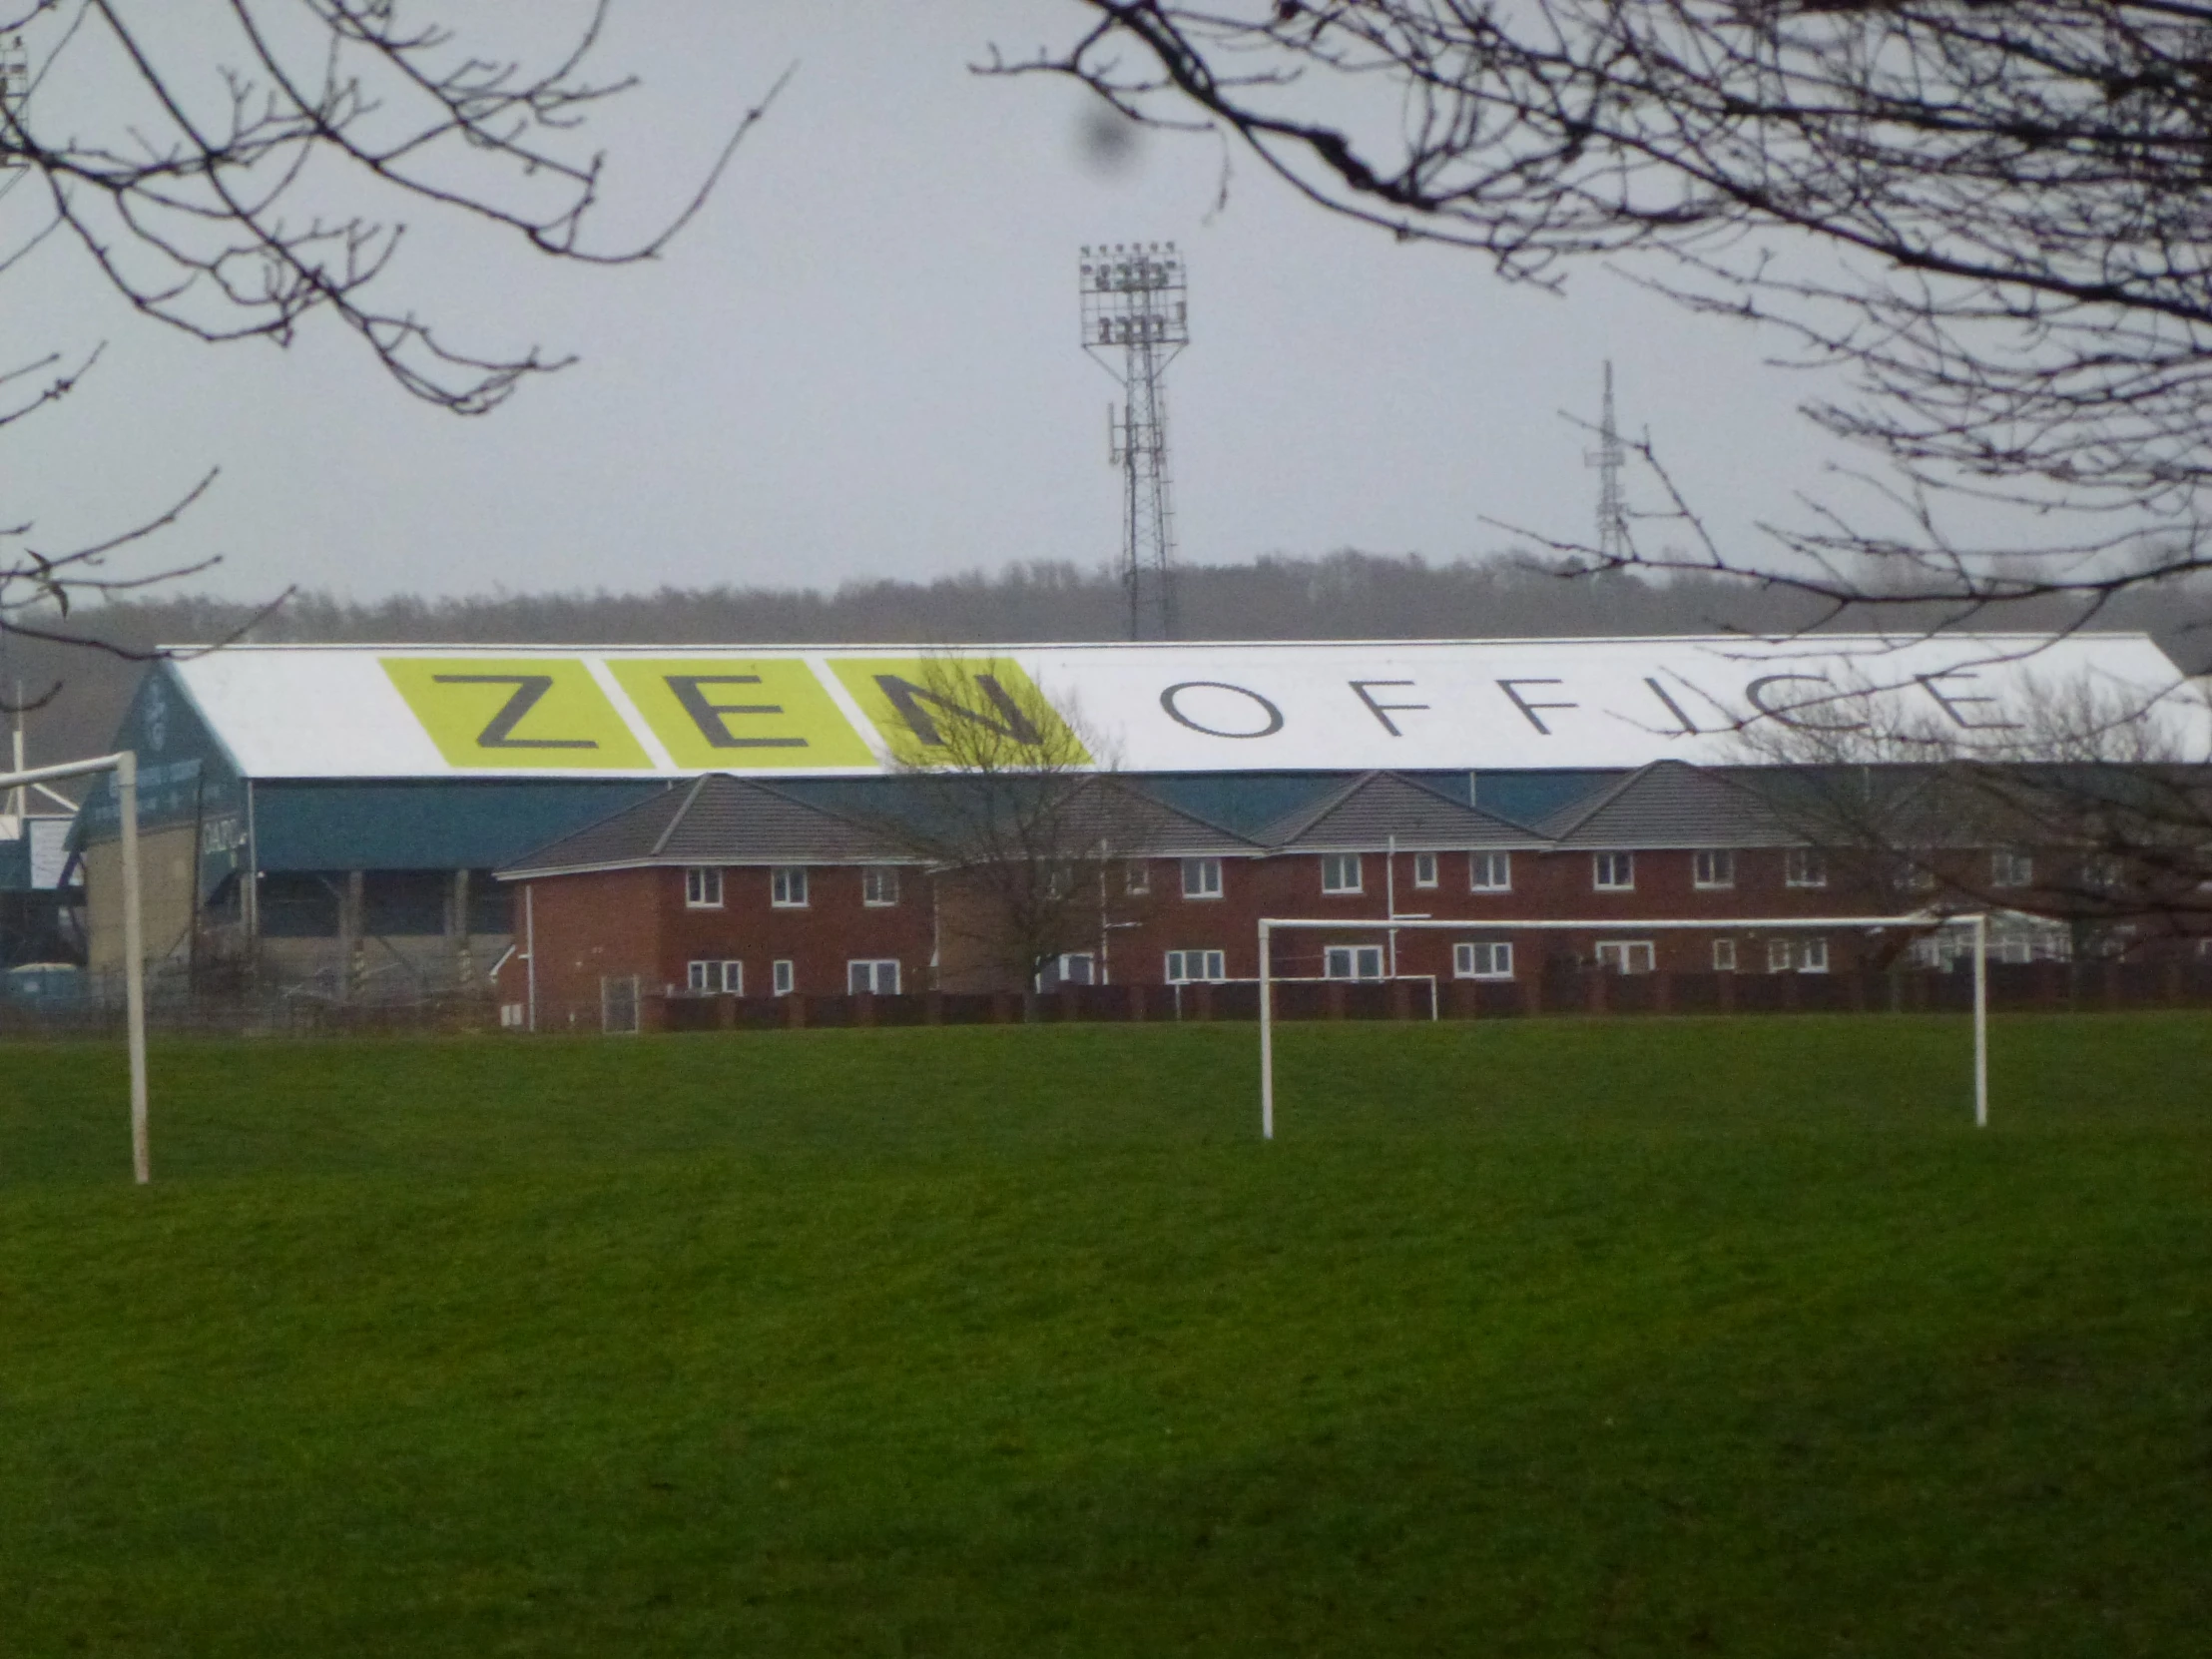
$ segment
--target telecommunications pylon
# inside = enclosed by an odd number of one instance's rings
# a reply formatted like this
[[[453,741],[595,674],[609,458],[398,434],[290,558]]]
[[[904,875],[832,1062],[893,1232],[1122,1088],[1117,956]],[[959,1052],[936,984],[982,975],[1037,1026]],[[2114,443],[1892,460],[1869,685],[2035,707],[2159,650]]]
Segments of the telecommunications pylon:
[[[1585,453],[1586,464],[1599,469],[1600,483],[1596,522],[1598,552],[1608,560],[1625,560],[1630,551],[1629,521],[1622,478],[1627,454],[1616,421],[1612,362],[1605,361],[1603,400],[1598,447]]]
[[[1189,342],[1185,268],[1173,242],[1084,247],[1081,262],[1081,308],[1084,349],[1120,380],[1124,394],[1120,409],[1109,408],[1109,461],[1123,472],[1122,578],[1127,595],[1130,639],[1175,638],[1174,531],[1163,382],[1166,367]]]

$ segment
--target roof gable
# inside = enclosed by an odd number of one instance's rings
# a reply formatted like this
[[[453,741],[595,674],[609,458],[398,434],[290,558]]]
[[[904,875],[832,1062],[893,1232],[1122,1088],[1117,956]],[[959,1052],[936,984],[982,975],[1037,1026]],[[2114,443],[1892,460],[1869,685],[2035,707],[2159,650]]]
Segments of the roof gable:
[[[1406,850],[1537,846],[1543,837],[1498,816],[1456,802],[1424,785],[1393,773],[1372,772],[1348,782],[1318,803],[1272,824],[1260,837],[1279,850],[1377,850],[1393,841]]]
[[[1560,849],[1652,849],[1786,845],[1800,841],[1755,795],[1715,774],[1677,761],[1661,760],[1640,769],[1591,801],[1574,805],[1539,827]]]

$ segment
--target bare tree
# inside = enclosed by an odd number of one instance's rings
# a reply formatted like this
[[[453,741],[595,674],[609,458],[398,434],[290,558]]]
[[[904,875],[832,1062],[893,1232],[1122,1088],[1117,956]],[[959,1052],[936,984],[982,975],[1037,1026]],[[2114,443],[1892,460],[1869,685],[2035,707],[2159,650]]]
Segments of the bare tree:
[[[1508,279],[1557,286],[1575,264],[1601,260],[1701,311],[1778,326],[1798,342],[1797,360],[1842,366],[1850,394],[1806,405],[1820,426],[1875,453],[1885,530],[1823,502],[1756,551],[1549,544],[1586,569],[1615,564],[1721,572],[1794,588],[1832,607],[1936,601],[1935,627],[1972,619],[1994,603],[2059,595],[2085,620],[2112,594],[2211,568],[2212,434],[2201,412],[2212,389],[2212,7],[2168,0],[2062,0],[2000,5],[1961,0],[1082,0],[1092,25],[1065,49],[987,69],[1072,76],[1139,121],[1223,130],[1320,206],[1402,237],[1459,245],[1488,257]],[[2045,513],[2034,547],[1990,542],[1993,502]],[[1697,519],[1671,497],[1666,517]]]
[[[492,410],[525,380],[569,361],[534,344],[510,349],[457,340],[408,306],[389,281],[409,229],[477,223],[555,260],[615,266],[654,258],[695,214],[766,104],[734,118],[728,142],[656,231],[623,243],[595,238],[607,159],[594,145],[593,116],[633,83],[594,71],[611,0],[581,7],[571,32],[547,46],[543,18],[511,26],[521,45],[502,47],[449,0],[209,0],[134,6],[119,0],[0,0],[0,277],[46,245],[69,244],[133,310],[212,344],[261,339],[286,345],[317,316],[349,333],[406,392],[460,415]],[[26,514],[0,514],[0,631],[77,642],[68,614],[78,600],[122,594],[191,570],[118,571],[115,560],[173,521],[209,487],[211,474],[155,516],[88,546],[42,547]],[[67,396],[96,353],[76,361],[55,354],[0,372],[1,427]]]
[[[1114,757],[1069,700],[1053,701],[1013,664],[935,654],[912,676],[889,672],[876,675],[877,689],[902,723],[893,766],[905,781],[897,807],[878,815],[873,826],[907,856],[933,867],[939,891],[940,984],[1028,989],[1049,978],[1061,957],[1080,953],[1102,961],[1113,929],[1139,918],[1147,901],[1143,881],[1130,881],[1130,858],[1142,847],[1144,828],[1163,814],[1118,777]]]
[[[2117,949],[2169,936],[2200,937],[2212,921],[2212,711],[2201,696],[2176,698],[2147,710],[2137,697],[2084,683],[2036,685],[1998,718],[1972,731],[1919,715],[1877,686],[1853,689],[1736,734],[1744,757],[1759,764],[1749,782],[1789,828],[1838,861],[1842,884],[1894,908],[2009,910],[2066,924],[2077,955]]]

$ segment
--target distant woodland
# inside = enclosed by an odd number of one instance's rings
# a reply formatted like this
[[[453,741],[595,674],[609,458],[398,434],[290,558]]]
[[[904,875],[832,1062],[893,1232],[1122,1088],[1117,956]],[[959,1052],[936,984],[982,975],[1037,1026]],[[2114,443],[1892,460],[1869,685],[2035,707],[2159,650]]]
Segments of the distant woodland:
[[[362,605],[315,593],[296,595],[263,617],[250,605],[186,596],[154,597],[77,614],[69,625],[114,650],[64,649],[15,639],[0,670],[33,697],[60,688],[28,721],[32,763],[94,753],[108,741],[152,651],[239,639],[256,643],[740,644],[1105,641],[1124,637],[1123,594],[1112,571],[1039,561],[923,582],[888,580],[847,584],[832,591],[739,587],[624,593],[509,594],[433,599],[401,596]],[[1804,596],[1714,578],[1564,577],[1506,558],[1434,564],[1417,557],[1343,552],[1319,558],[1268,557],[1251,564],[1185,567],[1178,592],[1187,639],[1589,637],[1727,631],[1780,634],[1818,623],[1821,614]],[[2190,671],[2212,670],[2212,588],[2129,592],[2093,620],[2096,627],[2149,630]],[[2080,613],[2018,608],[1988,615],[1990,628],[2061,627]],[[1891,610],[1839,625],[1910,627],[1914,619]]]

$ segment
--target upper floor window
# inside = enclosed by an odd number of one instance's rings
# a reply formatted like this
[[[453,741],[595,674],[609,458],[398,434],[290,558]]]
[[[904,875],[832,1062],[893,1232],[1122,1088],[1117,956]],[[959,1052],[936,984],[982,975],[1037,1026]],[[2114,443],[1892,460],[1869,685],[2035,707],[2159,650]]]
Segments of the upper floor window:
[[[1355,853],[1323,855],[1321,859],[1322,890],[1326,893],[1360,893],[1363,889],[1362,855]]]
[[[771,873],[772,905],[779,907],[803,907],[809,905],[807,866],[773,866]]]
[[[862,869],[862,889],[863,903],[868,906],[883,907],[897,904],[899,895],[899,870],[894,865],[869,865]]]
[[[1182,890],[1185,898],[1217,898],[1222,896],[1223,888],[1222,860],[1216,857],[1188,857],[1181,860]]]
[[[1510,853],[1502,851],[1482,852],[1470,852],[1470,891],[1509,891],[1512,885]]]
[[[1437,855],[1432,852],[1420,852],[1413,855],[1413,883],[1416,888],[1432,888],[1438,885]]]
[[[1593,855],[1593,885],[1598,890],[1634,890],[1634,854],[1629,852],[1598,852]]]
[[[685,895],[687,907],[718,908],[723,906],[723,871],[717,867],[688,867],[685,871]]]
[[[1147,895],[1150,891],[1150,865],[1147,860],[1133,859],[1126,862],[1124,869],[1124,889],[1126,894],[1133,896]]]
[[[2119,859],[2109,855],[2092,855],[2084,860],[2082,867],[2082,883],[2088,890],[2099,892],[2110,892],[2122,885],[2122,867]]]
[[[1992,852],[1990,884],[1994,887],[2019,887],[2033,884],[2033,857],[2026,853],[2007,849]]]
[[[1793,847],[1786,850],[1785,878],[1787,886],[1797,888],[1816,888],[1826,886],[1828,878],[1825,855],[1819,848]]]
[[[1728,849],[1697,850],[1693,859],[1693,882],[1696,887],[1709,889],[1734,887],[1735,881],[1735,868],[1733,851]]]

